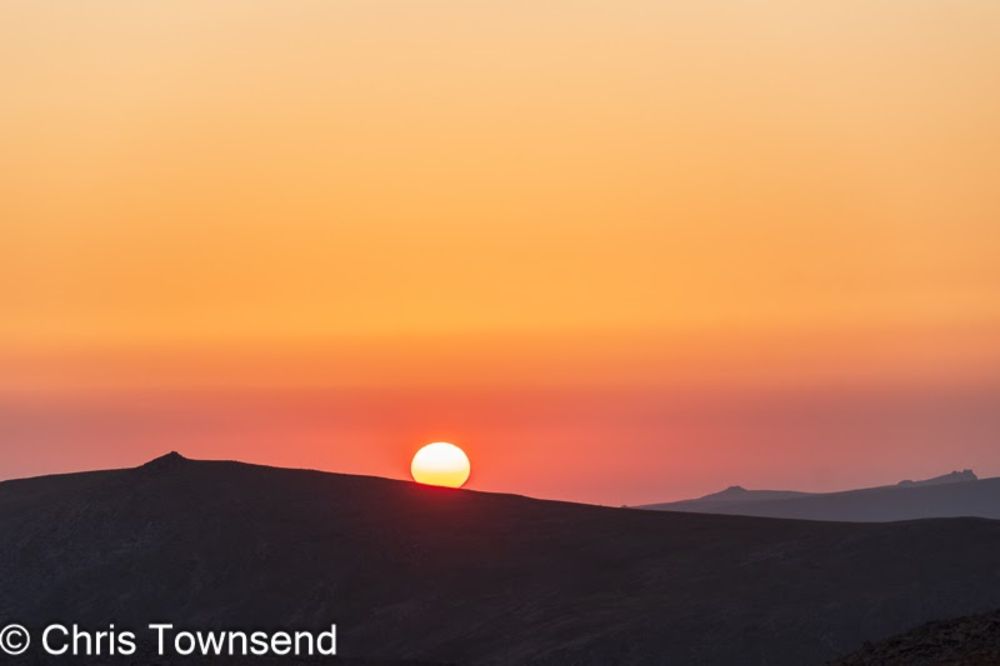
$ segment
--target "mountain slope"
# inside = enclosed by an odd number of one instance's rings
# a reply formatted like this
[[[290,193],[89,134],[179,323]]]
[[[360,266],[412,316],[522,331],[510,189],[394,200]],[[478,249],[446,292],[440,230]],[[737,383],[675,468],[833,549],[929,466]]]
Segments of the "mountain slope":
[[[961,471],[953,471],[949,473],[927,479],[915,481],[911,480],[905,480],[901,481],[896,485],[905,487],[936,485],[977,481],[978,477],[969,468]]]
[[[994,666],[1000,663],[1000,610],[985,614],[929,623],[918,628],[875,644],[867,644],[860,650],[832,663],[831,666]]]
[[[727,501],[717,501],[718,494],[694,500],[647,505],[638,508],[655,510],[692,512],[782,518],[837,521],[876,522],[953,517],[976,517],[1000,519],[1000,478],[977,480],[902,482],[898,485],[831,493],[811,493],[795,494],[788,491],[744,491],[740,493],[729,493]]]
[[[748,490],[740,486],[731,486],[724,490],[698,498],[670,503],[644,506],[637,508],[644,508],[675,507],[670,510],[681,510],[681,507],[690,506],[695,507],[705,505],[732,504],[733,505],[752,502],[789,499],[810,496],[810,493],[796,491],[774,490]]]
[[[198,628],[306,628],[337,623],[340,653],[348,656],[473,664],[815,664],[926,621],[1000,607],[1000,522],[968,519],[873,525],[804,522],[603,508],[493,494],[430,488],[400,481],[219,462],[194,462],[172,455],[139,468],[0,483],[0,619],[37,627],[52,621],[142,627],[155,620]]]

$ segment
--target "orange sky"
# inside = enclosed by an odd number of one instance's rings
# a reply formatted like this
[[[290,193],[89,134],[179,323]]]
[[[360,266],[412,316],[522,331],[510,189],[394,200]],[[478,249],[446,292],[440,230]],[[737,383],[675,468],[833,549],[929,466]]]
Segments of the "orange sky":
[[[43,3],[14,0],[0,7],[0,397],[0,417],[9,420],[0,477],[138,461],[166,446],[190,453],[403,476],[410,449],[453,432],[472,453],[475,486],[607,502],[668,498],[736,482],[823,487],[975,465],[1000,474],[996,421],[983,406],[1000,382],[1000,6],[992,0],[914,0],[790,2],[404,2],[400,0]],[[800,430],[805,397],[859,426]],[[257,400],[267,401],[268,425],[232,425]],[[185,428],[170,430],[150,410],[198,414]],[[759,414],[727,421],[734,405],[758,404]],[[852,417],[872,402],[885,408],[871,421]],[[147,428],[111,427],[140,416]],[[865,454],[885,461],[868,470]]]

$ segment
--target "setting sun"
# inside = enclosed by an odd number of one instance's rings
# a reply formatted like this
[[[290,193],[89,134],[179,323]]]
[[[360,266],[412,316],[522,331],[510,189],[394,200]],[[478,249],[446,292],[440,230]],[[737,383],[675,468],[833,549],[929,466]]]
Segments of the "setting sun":
[[[470,473],[470,460],[462,449],[448,442],[435,442],[424,446],[415,454],[411,463],[411,472],[413,479],[421,484],[459,488],[468,480]]]

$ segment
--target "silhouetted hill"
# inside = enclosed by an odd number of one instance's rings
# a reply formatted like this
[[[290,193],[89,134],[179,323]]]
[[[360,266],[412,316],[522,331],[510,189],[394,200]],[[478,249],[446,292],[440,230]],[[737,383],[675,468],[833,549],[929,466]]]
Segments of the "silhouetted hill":
[[[830,666],[995,666],[1000,663],[1000,610],[987,614],[929,623],[918,628],[875,644],[867,644],[860,650],[846,657],[832,662]]]
[[[792,491],[748,491],[737,486],[722,492],[691,500],[641,506],[642,509],[833,521],[876,522],[952,517],[978,517],[1000,519],[1000,478],[978,480],[970,469],[922,481],[903,481],[896,485],[830,493],[799,493]]]
[[[961,483],[973,481],[977,481],[978,477],[969,468],[961,471],[954,471],[950,473],[927,479],[918,481],[906,480],[901,481],[896,485],[909,487],[920,486],[939,485],[953,483]]]
[[[748,490],[738,485],[729,487],[722,491],[691,500],[685,500],[673,503],[668,506],[676,506],[725,503],[731,504],[795,498],[809,496],[810,493],[794,491],[776,490]],[[669,505],[650,505],[642,508],[649,508]]]
[[[817,664],[924,622],[1000,608],[1000,522],[974,519],[932,520],[881,525],[808,522],[617,509],[422,486],[388,479],[262,467],[230,462],[195,462],[171,455],[138,468],[11,481],[0,484],[0,623],[19,622],[36,629],[54,621],[93,627],[143,627],[150,621],[167,621],[188,628],[321,628],[337,622],[339,652],[348,657],[467,664]]]

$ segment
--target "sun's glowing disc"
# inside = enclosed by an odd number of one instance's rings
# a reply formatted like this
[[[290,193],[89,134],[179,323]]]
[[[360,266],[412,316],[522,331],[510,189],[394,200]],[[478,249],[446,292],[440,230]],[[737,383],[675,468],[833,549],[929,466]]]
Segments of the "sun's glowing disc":
[[[414,480],[423,484],[456,488],[460,487],[468,480],[471,469],[469,459],[462,449],[448,442],[436,442],[423,446],[414,456],[411,463],[411,473]]]

